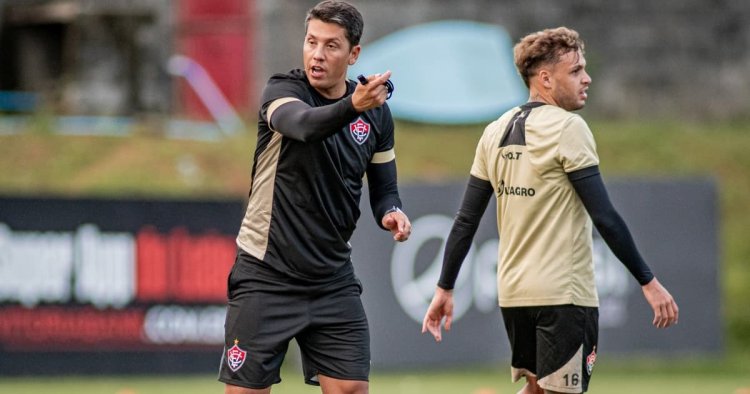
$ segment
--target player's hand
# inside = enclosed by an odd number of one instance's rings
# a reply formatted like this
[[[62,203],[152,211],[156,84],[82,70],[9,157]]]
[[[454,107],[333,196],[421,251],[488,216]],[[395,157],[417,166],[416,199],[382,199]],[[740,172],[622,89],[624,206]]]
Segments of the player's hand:
[[[401,210],[390,212],[383,217],[381,222],[384,228],[388,229],[393,235],[393,240],[400,242],[406,241],[409,237],[411,233],[411,224],[407,216]]]
[[[679,308],[671,295],[660,283],[655,277],[651,282],[642,286],[642,290],[647,301],[650,305],[654,313],[653,325],[659,328],[665,328],[678,323]]]
[[[391,71],[387,71],[384,73],[367,76],[367,84],[358,83],[352,96],[352,103],[355,109],[360,113],[370,109],[380,107],[385,103],[388,93],[385,83],[390,79]]]
[[[422,331],[423,334],[428,331],[431,333],[437,342],[441,342],[442,338],[441,327],[444,318],[445,320],[445,328],[447,332],[451,329],[453,312],[453,295],[451,290],[447,290],[437,287],[436,291],[423,320]]]

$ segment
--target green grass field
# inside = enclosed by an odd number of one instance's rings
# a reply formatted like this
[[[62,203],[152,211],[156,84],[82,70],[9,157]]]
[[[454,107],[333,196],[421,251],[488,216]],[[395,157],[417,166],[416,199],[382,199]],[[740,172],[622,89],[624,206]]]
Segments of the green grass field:
[[[637,360],[608,362],[603,360],[598,363],[589,388],[590,392],[614,394],[657,394],[669,393],[692,394],[750,394],[750,359],[746,359],[664,362]],[[27,394],[47,393],[66,394],[199,394],[223,392],[223,384],[217,381],[213,375],[191,375],[187,376],[175,376],[79,377],[5,378],[0,378],[0,393]],[[485,366],[471,369],[424,371],[420,372],[375,373],[371,376],[370,391],[375,394],[495,394],[518,392],[522,384],[510,382],[509,368],[504,364],[493,368]],[[302,376],[298,371],[285,369],[282,375],[283,383],[274,387],[274,393],[295,394],[311,394],[321,392],[318,388],[302,384]]]

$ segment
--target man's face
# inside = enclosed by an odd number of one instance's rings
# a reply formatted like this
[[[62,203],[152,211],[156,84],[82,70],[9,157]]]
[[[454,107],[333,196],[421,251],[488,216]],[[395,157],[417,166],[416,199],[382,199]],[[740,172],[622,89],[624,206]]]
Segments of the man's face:
[[[551,94],[558,106],[566,110],[572,111],[584,108],[587,97],[587,90],[592,80],[585,70],[586,62],[583,54],[579,51],[572,51],[561,56],[560,61],[553,66],[551,70]]]
[[[348,67],[356,62],[360,49],[359,45],[351,47],[345,35],[345,28],[335,23],[327,23],[313,18],[308,24],[303,49],[303,60],[306,75],[311,85],[326,98],[340,98],[346,93],[346,75]]]

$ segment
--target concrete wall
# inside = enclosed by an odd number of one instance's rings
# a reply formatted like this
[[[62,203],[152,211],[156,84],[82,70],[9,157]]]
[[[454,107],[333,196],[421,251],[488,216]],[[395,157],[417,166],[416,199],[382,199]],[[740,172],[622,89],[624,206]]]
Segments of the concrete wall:
[[[593,79],[587,113],[599,116],[634,117],[747,118],[750,111],[750,26],[750,2],[739,0],[669,0],[661,1],[639,0],[615,1],[571,0],[560,1],[540,0],[509,1],[477,0],[454,1],[446,0],[352,0],[365,17],[364,44],[403,28],[422,23],[446,19],[464,19],[500,25],[506,29],[515,42],[525,34],[549,27],[564,25],[578,30],[585,40],[590,74]],[[300,66],[304,15],[318,0],[257,0],[256,6],[260,15],[259,48],[266,48],[257,56],[259,75],[258,85],[263,86],[268,75]]]

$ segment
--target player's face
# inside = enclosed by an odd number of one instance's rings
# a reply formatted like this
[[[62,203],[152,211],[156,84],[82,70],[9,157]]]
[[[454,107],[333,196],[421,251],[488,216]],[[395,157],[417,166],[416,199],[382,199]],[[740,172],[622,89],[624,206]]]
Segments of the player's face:
[[[565,110],[572,111],[584,108],[587,97],[587,91],[589,86],[592,81],[585,69],[586,63],[584,56],[580,51],[571,51],[562,56],[560,61],[552,68],[551,76],[552,88],[552,95],[557,105]]]
[[[346,77],[348,66],[356,62],[360,49],[359,45],[352,47],[346,37],[344,27],[334,23],[327,23],[313,18],[308,24],[303,49],[303,58],[305,71],[310,84],[325,97],[333,99],[342,97],[346,91]]]

